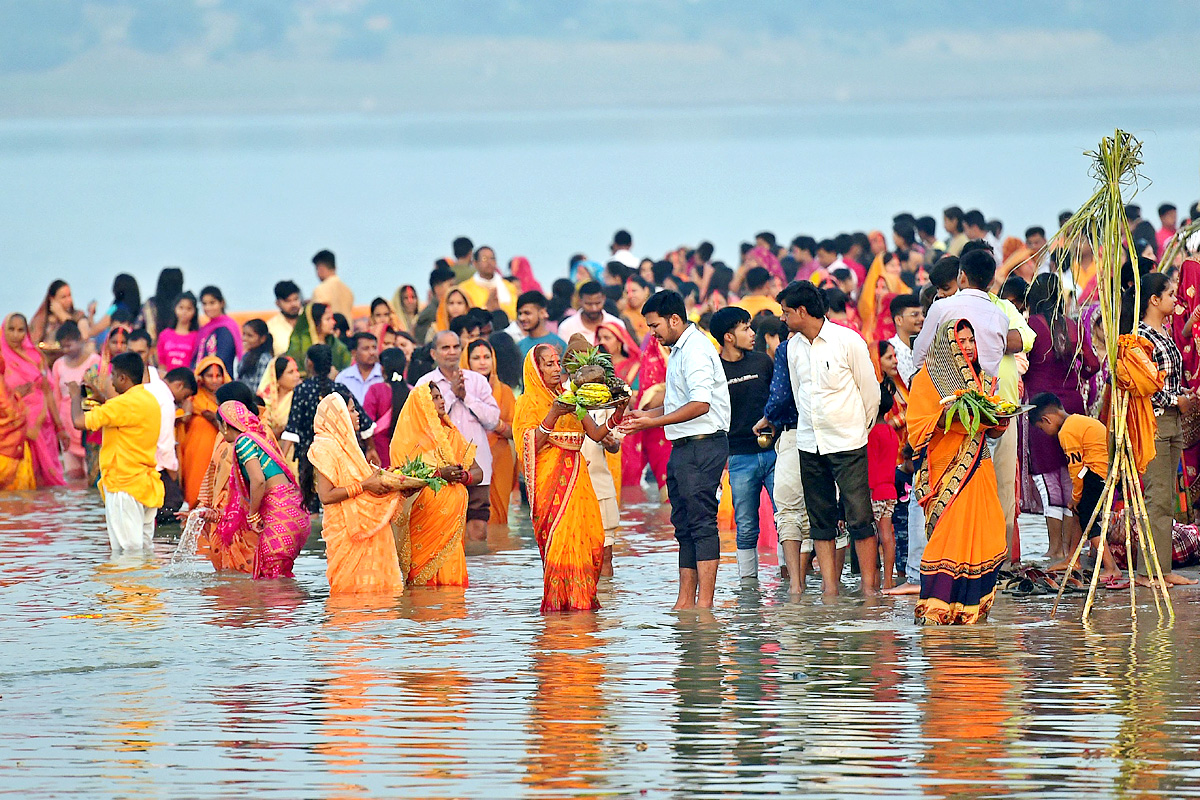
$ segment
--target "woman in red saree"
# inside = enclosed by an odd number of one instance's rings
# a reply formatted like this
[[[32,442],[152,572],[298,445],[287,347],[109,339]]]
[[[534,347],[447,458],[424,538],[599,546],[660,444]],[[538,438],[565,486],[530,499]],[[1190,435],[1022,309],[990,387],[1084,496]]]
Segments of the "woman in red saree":
[[[580,421],[569,407],[554,402],[561,390],[562,373],[560,357],[556,348],[545,344],[534,347],[524,360],[524,393],[517,401],[514,432],[521,449],[534,531],[542,558],[544,576],[543,613],[574,610],[594,610],[600,608],[596,593],[602,562],[604,531],[598,502],[580,451],[585,436],[599,442],[610,432],[607,426],[597,426],[587,414]],[[619,417],[622,409],[618,408],[613,416]]]
[[[907,411],[909,400],[909,390],[899,372],[895,347],[888,340],[881,340],[870,349],[877,379],[881,384],[886,377],[891,380],[894,388],[892,409],[885,414],[885,420],[896,432],[902,443],[907,441]]]
[[[466,483],[482,480],[482,470],[475,462],[475,445],[469,444],[446,415],[445,404],[438,385],[430,383],[414,388],[401,412],[391,443],[392,463],[398,466],[418,456],[449,483],[436,492],[427,486],[421,488],[408,510],[407,525],[402,518],[396,523],[400,567],[409,585],[443,586],[468,586],[468,579],[463,540],[469,496]]]
[[[1007,556],[1006,531],[986,434],[998,435],[1001,429],[978,429],[973,435],[955,418],[946,432],[944,398],[953,398],[957,392],[972,389],[991,395],[996,380],[979,370],[973,329],[966,319],[946,321],[938,330],[922,368],[913,378],[907,417],[909,442],[924,460],[914,479],[913,493],[925,511],[928,540],[921,562],[921,591],[915,614],[918,624],[973,624],[985,619],[994,600],[998,573]]]
[[[640,484],[645,467],[649,464],[659,487],[660,494],[665,500],[666,468],[671,452],[671,447],[662,428],[653,428],[626,436],[622,442],[622,483],[626,486],[635,486]],[[634,406],[640,410],[660,405],[665,392],[666,366],[666,355],[663,347],[654,336],[648,336],[641,352],[640,365],[637,377],[638,388],[634,400]]]
[[[26,423],[25,414],[20,402],[7,388],[4,378],[6,371],[5,361],[0,358],[0,491],[22,491],[35,489],[36,485],[29,445],[26,435]]]
[[[0,354],[5,364],[4,381],[11,395],[18,399],[25,413],[25,427],[37,486],[41,488],[65,485],[60,454],[60,443],[64,448],[69,442],[69,432],[59,417],[59,404],[53,394],[53,387],[46,374],[43,357],[30,338],[26,319],[21,313],[12,313],[5,318],[3,335],[0,339]]]
[[[311,531],[310,515],[305,509],[295,477],[286,465],[282,452],[259,418],[239,401],[225,401],[218,409],[219,428],[224,441],[233,446],[234,464],[230,471],[229,498],[214,535],[223,542],[247,528],[259,533],[250,574],[255,579],[293,577],[293,564]]]

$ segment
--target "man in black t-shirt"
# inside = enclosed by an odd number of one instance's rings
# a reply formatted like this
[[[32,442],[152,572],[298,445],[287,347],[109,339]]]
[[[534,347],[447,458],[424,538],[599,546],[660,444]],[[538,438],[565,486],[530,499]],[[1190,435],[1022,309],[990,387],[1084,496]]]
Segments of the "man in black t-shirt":
[[[720,357],[728,383],[731,405],[728,467],[737,533],[737,555],[740,578],[744,580],[757,578],[760,499],[763,487],[773,496],[776,455],[772,441],[761,447],[752,428],[761,418],[767,402],[773,371],[773,360],[765,354],[754,350],[755,338],[749,313],[737,307],[728,307],[715,312],[710,323],[710,332],[721,345]]]

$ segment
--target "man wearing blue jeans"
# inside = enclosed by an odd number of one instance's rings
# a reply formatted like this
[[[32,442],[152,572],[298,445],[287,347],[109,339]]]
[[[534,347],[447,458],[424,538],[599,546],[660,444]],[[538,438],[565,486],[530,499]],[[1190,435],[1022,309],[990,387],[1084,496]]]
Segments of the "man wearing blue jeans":
[[[727,307],[715,312],[710,323],[710,332],[721,345],[720,357],[728,385],[731,407],[728,468],[737,533],[737,556],[740,580],[756,580],[758,563],[759,511],[763,488],[773,497],[776,456],[771,439],[762,447],[753,429],[762,415],[768,399],[773,372],[773,361],[768,355],[754,351],[755,333],[750,327],[751,317],[747,311],[736,307]]]

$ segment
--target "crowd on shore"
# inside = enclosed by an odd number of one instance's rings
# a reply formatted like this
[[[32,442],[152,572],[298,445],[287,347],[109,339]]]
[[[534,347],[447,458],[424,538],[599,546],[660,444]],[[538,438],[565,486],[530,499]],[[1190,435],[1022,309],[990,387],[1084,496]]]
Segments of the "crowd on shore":
[[[763,231],[725,263],[708,242],[674,249],[660,259],[638,258],[629,232],[617,231],[604,257],[571,256],[567,275],[543,289],[526,258],[512,257],[503,271],[494,249],[458,237],[421,289],[409,284],[359,307],[330,250],[312,257],[317,283],[308,297],[291,279],[275,284],[275,311],[232,315],[218,286],[188,292],[182,269],[165,268],[148,300],[130,275],[117,275],[109,308],[78,310],[66,281],[55,280],[33,314],[8,313],[0,348],[0,491],[21,491],[72,484],[99,486],[113,551],[148,549],[155,525],[186,520],[215,567],[264,579],[288,577],[319,511],[333,593],[399,593],[408,585],[468,585],[465,547],[527,505],[544,565],[543,612],[597,609],[596,583],[612,572],[623,488],[648,481],[670,505],[679,551],[679,608],[711,605],[720,555],[717,518],[722,482],[732,498],[739,582],[757,579],[761,518],[773,520],[791,593],[800,594],[815,571],[826,595],[839,593],[848,558],[866,593],[918,594],[917,621],[948,624],[981,621],[1009,576],[1018,595],[1080,581],[1065,562],[1084,535],[1098,554],[1101,494],[1109,470],[1108,389],[1115,380],[1134,394],[1130,415],[1160,568],[1170,586],[1190,582],[1172,569],[1200,558],[1200,536],[1192,523],[1200,497],[1200,361],[1193,328],[1200,317],[1200,234],[1177,237],[1178,210],[1164,203],[1156,226],[1126,207],[1133,243],[1122,252],[1124,304],[1117,370],[1111,371],[1098,304],[1098,259],[1086,240],[1050,241],[1040,226],[1013,238],[978,210],[944,209],[941,239],[934,217],[898,213],[890,231],[779,240]],[[629,398],[585,414],[558,399],[567,387],[568,351],[606,353]],[[949,400],[974,391],[1028,412],[974,426],[946,411]],[[1109,589],[1152,578],[1121,538],[1103,551],[1102,579]],[[1018,512],[1043,514],[1050,543],[1045,569],[1022,569]],[[1175,236],[1181,256],[1158,263]]]

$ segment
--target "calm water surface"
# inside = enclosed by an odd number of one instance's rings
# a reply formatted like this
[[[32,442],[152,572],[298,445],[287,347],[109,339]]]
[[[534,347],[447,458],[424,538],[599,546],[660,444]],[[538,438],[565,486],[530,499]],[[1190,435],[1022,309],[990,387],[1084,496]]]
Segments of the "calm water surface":
[[[1126,594],[1104,597],[1089,627],[1078,623],[1079,598],[1053,623],[1047,600],[1000,601],[989,625],[949,631],[914,627],[911,600],[787,601],[766,565],[760,591],[738,591],[726,566],[712,615],[670,613],[674,557],[666,511],[655,503],[628,506],[615,582],[603,586],[600,613],[540,617],[540,567],[526,517],[512,533],[492,534],[488,553],[469,557],[469,590],[414,590],[393,604],[329,598],[318,538],[296,563],[297,579],[254,583],[243,576],[170,570],[173,531],[162,531],[154,558],[111,561],[101,511],[92,494],[64,490],[1,498],[0,735],[5,743],[0,792],[21,796],[131,797],[664,797],[793,795],[919,797],[1011,796],[1035,798],[1200,796],[1196,637],[1200,623],[1200,592],[1179,591],[1175,628],[1159,627],[1152,606],[1143,606],[1132,635]]]

